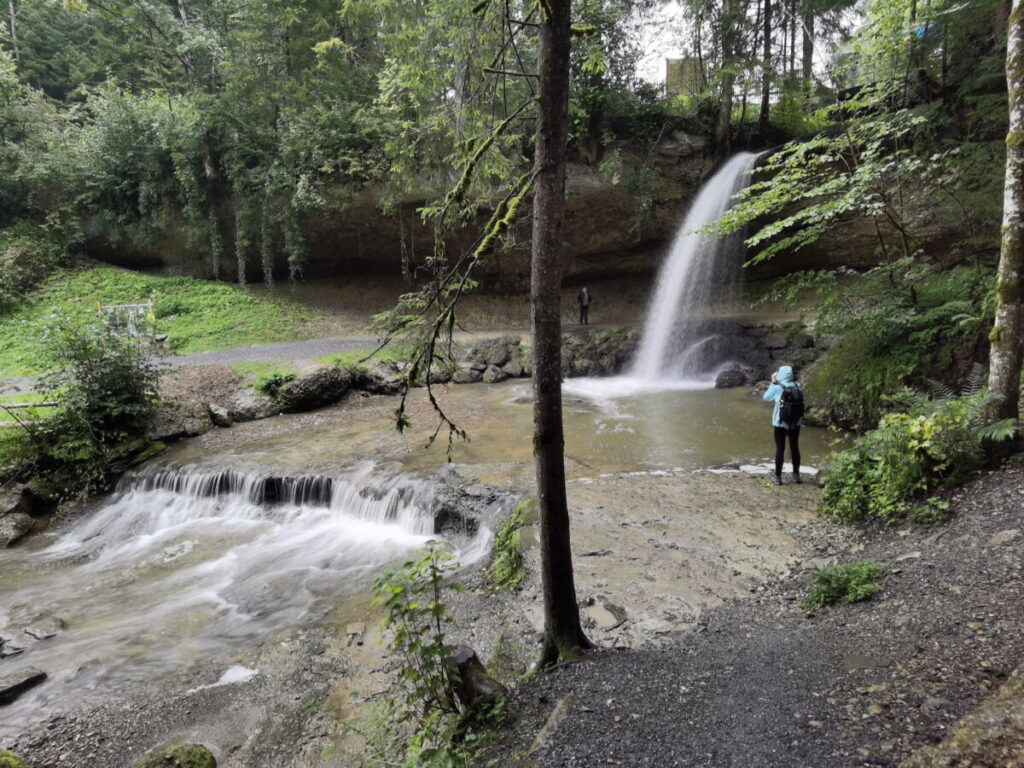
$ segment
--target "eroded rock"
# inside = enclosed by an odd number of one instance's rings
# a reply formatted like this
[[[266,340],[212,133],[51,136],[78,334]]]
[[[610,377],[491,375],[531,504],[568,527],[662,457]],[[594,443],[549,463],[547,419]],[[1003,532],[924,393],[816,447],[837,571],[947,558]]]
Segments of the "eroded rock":
[[[13,512],[0,517],[0,547],[6,547],[12,545],[32,530],[34,526],[34,522],[31,516],[22,512]]]
[[[0,673],[0,706],[11,704],[25,693],[46,680],[48,674],[34,667],[26,667],[22,669],[5,673]]]
[[[214,427],[209,408],[202,402],[164,402],[157,409],[151,418],[148,434],[148,438],[153,441],[169,441],[204,434]]]
[[[292,413],[312,410],[337,403],[351,387],[351,377],[349,373],[338,367],[325,367],[287,383],[278,394],[277,399],[282,412]]]

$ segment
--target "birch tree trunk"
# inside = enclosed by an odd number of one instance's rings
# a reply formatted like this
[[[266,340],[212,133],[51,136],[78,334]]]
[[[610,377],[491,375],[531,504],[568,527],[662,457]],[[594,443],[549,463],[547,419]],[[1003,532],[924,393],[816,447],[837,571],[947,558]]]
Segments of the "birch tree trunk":
[[[1024,0],[1013,0],[1007,31],[1007,77],[1009,109],[1001,251],[996,280],[995,322],[991,334],[989,390],[995,397],[987,415],[993,421],[1019,417],[1020,381],[1024,346],[1024,216],[1021,209],[1024,204]]]
[[[544,666],[578,655],[591,645],[581,629],[574,585],[564,464],[564,440],[561,395],[561,276],[560,259],[565,187],[565,156],[568,127],[568,104],[571,31],[571,0],[547,0],[541,4],[545,12],[539,32],[539,110],[536,141],[531,282],[531,313],[533,338],[534,446],[538,499],[544,610],[544,641],[540,664]]]

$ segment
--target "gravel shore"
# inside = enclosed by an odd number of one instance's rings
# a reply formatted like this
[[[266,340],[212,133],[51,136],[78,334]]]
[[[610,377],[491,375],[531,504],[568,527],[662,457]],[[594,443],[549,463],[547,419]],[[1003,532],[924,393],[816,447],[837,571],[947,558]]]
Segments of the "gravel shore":
[[[705,614],[697,630],[678,634],[664,647],[648,650],[599,650],[580,663],[565,665],[531,679],[515,692],[508,735],[494,756],[502,766],[702,766],[771,767],[897,766],[917,748],[942,741],[955,723],[1003,684],[1024,657],[1024,537],[1020,529],[1024,498],[1024,467],[1017,465],[981,477],[947,495],[952,519],[937,527],[902,525],[841,529],[814,522],[803,530],[807,548],[825,561],[877,560],[889,566],[884,589],[871,601],[806,613],[799,604],[811,581],[810,568],[772,583],[753,599],[732,602]],[[1004,757],[976,757],[958,765],[1006,767]],[[546,737],[536,737],[547,722]]]

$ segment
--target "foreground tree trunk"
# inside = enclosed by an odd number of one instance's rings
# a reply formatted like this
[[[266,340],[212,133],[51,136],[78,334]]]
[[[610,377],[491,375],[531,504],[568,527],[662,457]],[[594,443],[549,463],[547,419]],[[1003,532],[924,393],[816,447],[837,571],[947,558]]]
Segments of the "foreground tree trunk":
[[[991,340],[989,390],[995,397],[987,415],[993,421],[1019,417],[1020,380],[1024,347],[1024,216],[1021,209],[1024,204],[1024,0],[1014,0],[1008,23],[1007,46],[1007,77],[1009,109],[1001,251],[996,280],[996,301],[994,326],[990,334]]]
[[[541,564],[544,599],[545,633],[541,662],[542,667],[577,655],[590,645],[581,628],[574,585],[570,543],[570,530],[565,483],[561,380],[560,271],[561,232],[564,215],[565,155],[568,127],[568,103],[571,30],[571,0],[548,0],[541,6],[547,10],[539,31],[539,110],[536,143],[531,281],[531,308],[533,341],[534,447],[540,523]]]

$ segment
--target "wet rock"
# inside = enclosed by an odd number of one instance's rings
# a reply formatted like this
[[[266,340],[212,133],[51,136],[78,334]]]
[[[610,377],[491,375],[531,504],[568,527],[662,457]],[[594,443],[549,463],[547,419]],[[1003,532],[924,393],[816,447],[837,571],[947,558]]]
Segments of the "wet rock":
[[[16,542],[32,530],[34,523],[33,519],[27,514],[20,512],[15,512],[7,514],[0,518],[0,547],[6,547],[11,545]]]
[[[27,768],[26,764],[20,757],[13,753],[4,749],[0,749],[0,768]]]
[[[351,366],[346,369],[351,379],[351,387],[372,394],[395,394],[401,390],[401,379],[394,371],[375,361],[371,360],[363,364]]]
[[[351,376],[345,371],[336,367],[325,367],[290,382],[283,387],[279,393],[277,399],[282,412],[289,413],[308,411],[334,404],[340,400],[351,386]]]
[[[0,487],[0,517],[14,513],[19,513],[31,515],[33,511],[32,497],[24,484],[12,484],[8,486]]]
[[[720,372],[716,378],[715,385],[716,388],[732,388],[746,386],[756,381],[756,376],[752,370],[739,367],[733,367]]]
[[[272,400],[247,389],[235,394],[228,408],[228,416],[233,422],[238,423],[261,419],[276,415],[280,412],[279,407]]]
[[[46,680],[47,674],[39,669],[32,667],[28,667],[4,674],[0,673],[0,706],[11,704],[25,693]]]
[[[232,426],[233,422],[228,408],[214,404],[209,404],[209,409],[212,422],[216,426],[225,428]]]
[[[215,757],[206,747],[195,744],[186,744],[163,749],[147,758],[133,765],[132,768],[216,768],[217,764]]]
[[[517,362],[510,362],[502,367],[502,371],[510,378],[521,378],[524,374],[524,366]]]
[[[494,339],[483,340],[467,348],[464,355],[463,360],[484,366],[485,368],[494,367],[500,368],[519,356],[520,350],[520,341],[518,337],[507,336]]]
[[[43,614],[34,619],[29,625],[24,628],[24,633],[37,640],[42,640],[54,637],[64,630],[66,626],[64,621],[58,617],[47,614]]]
[[[485,383],[497,383],[505,380],[509,377],[501,368],[495,365],[490,365],[484,372],[482,376],[482,381]]]
[[[453,381],[458,384],[477,383],[482,381],[483,371],[471,367],[467,369],[463,369],[456,372],[453,378]]]
[[[776,332],[767,334],[761,341],[763,347],[769,350],[779,350],[784,349],[789,346],[786,338],[784,334]]]
[[[26,649],[27,643],[23,640],[10,635],[2,634],[0,637],[0,659],[6,658],[20,654]]]
[[[209,410],[205,404],[197,402],[166,402],[161,404],[151,418],[148,436],[151,441],[168,441],[203,434],[214,427]]]

